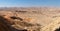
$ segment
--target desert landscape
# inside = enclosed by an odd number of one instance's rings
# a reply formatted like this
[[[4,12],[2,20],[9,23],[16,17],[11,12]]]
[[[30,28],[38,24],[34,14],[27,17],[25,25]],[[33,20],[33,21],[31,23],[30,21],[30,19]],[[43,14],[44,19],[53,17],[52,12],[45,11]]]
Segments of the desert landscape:
[[[50,7],[25,7],[27,8],[21,7],[13,7],[7,8],[8,7],[4,8],[0,8],[0,30],[3,31],[60,31],[60,8]]]

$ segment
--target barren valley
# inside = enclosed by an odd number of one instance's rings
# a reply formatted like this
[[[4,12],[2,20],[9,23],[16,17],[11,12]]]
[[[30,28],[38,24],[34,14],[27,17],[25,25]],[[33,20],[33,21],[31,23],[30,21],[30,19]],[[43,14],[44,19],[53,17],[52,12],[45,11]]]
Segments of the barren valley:
[[[60,21],[59,18],[60,18],[60,8],[49,8],[49,7],[30,7],[30,8],[23,8],[21,7],[21,8],[17,8],[16,6],[15,8],[2,8],[2,9],[0,9],[0,15],[6,19],[8,19],[6,20],[8,24],[11,24],[11,22],[15,24],[10,25],[10,26],[15,28],[19,30],[23,30],[24,29],[28,30],[28,31],[34,31],[35,30],[35,31],[55,31],[55,29],[57,29],[60,26],[60,24],[58,24]],[[19,19],[12,19],[11,17],[16,17],[19,18]],[[31,24],[32,26],[28,25],[27,27],[26,24]],[[51,26],[53,25],[53,29],[51,29]],[[57,28],[54,28],[54,27],[57,27]],[[55,25],[56,22],[56,25]],[[24,22],[26,22],[24,23]],[[25,24],[25,23],[27,23]],[[48,26],[46,27],[46,26]],[[20,19],[20,20],[19,20]],[[8,21],[7,20],[8,20]],[[54,22],[55,21],[55,22]],[[57,21],[58,21],[58,22]],[[3,24],[3,23],[2,23]],[[24,23],[24,24],[23,23]],[[58,24],[58,25],[57,24]]]

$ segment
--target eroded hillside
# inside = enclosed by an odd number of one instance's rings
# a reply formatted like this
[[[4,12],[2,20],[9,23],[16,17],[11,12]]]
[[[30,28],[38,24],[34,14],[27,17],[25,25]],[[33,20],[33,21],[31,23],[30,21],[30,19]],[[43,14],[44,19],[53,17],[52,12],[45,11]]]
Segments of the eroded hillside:
[[[0,13],[0,17],[1,16],[6,19],[8,20],[6,20],[8,24],[12,24],[9,26],[16,28],[14,29],[22,30],[35,31],[33,30],[37,31],[41,31],[39,30],[44,27],[46,26],[50,27],[48,26],[51,22],[52,23],[57,19],[60,17],[60,9],[58,8],[51,8],[45,7],[42,7],[38,8],[11,8],[1,9]],[[44,28],[44,29],[45,29],[46,28]]]

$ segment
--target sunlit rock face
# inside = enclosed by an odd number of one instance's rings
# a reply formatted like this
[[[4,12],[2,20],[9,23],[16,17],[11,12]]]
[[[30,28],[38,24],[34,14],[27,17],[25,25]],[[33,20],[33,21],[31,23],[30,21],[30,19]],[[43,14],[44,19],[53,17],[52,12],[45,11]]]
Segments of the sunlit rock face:
[[[13,13],[11,13],[15,15],[11,15],[7,12],[9,14],[1,14],[0,17],[1,19],[0,20],[5,22],[1,22],[3,23],[0,25],[4,27],[0,27],[2,28],[1,31],[3,29],[4,30],[4,28],[7,28],[5,30],[7,31],[7,30],[11,31],[9,30],[13,31],[11,30],[19,31],[17,30],[22,31],[20,30],[24,31],[27,30],[25,31],[29,31],[33,30],[31,31],[36,30],[36,31],[39,30],[40,31],[40,26],[42,25],[38,24],[29,22],[34,18],[25,17],[27,18],[22,18],[17,16]],[[7,24],[4,24],[5,23]],[[2,24],[3,24],[4,25],[2,25]],[[7,27],[5,27],[5,26],[6,26]],[[10,28],[9,29],[9,27],[10,27]],[[35,28],[35,29],[34,30],[34,28]]]
[[[2,29],[9,31],[15,30],[19,31],[23,30],[30,31],[54,31],[60,26],[59,21],[60,23],[60,8],[52,8],[46,7],[42,7],[36,8],[33,7],[29,8],[11,8],[5,9],[1,9],[0,14],[1,26],[0,26],[2,31]],[[3,19],[4,22],[2,22]],[[5,23],[6,23],[6,24],[5,25]],[[2,26],[3,26],[3,27],[2,28]],[[10,27],[10,28],[9,29],[9,27]],[[4,29],[5,28],[7,29]],[[47,28],[48,28],[48,29],[47,30]]]

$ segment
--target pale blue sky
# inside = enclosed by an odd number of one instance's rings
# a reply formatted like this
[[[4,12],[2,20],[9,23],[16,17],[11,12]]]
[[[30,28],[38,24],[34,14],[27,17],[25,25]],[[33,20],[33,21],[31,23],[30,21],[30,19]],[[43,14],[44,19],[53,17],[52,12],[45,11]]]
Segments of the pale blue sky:
[[[60,7],[60,0],[0,0],[0,7],[28,7],[39,6],[37,7],[44,6],[53,6]]]

